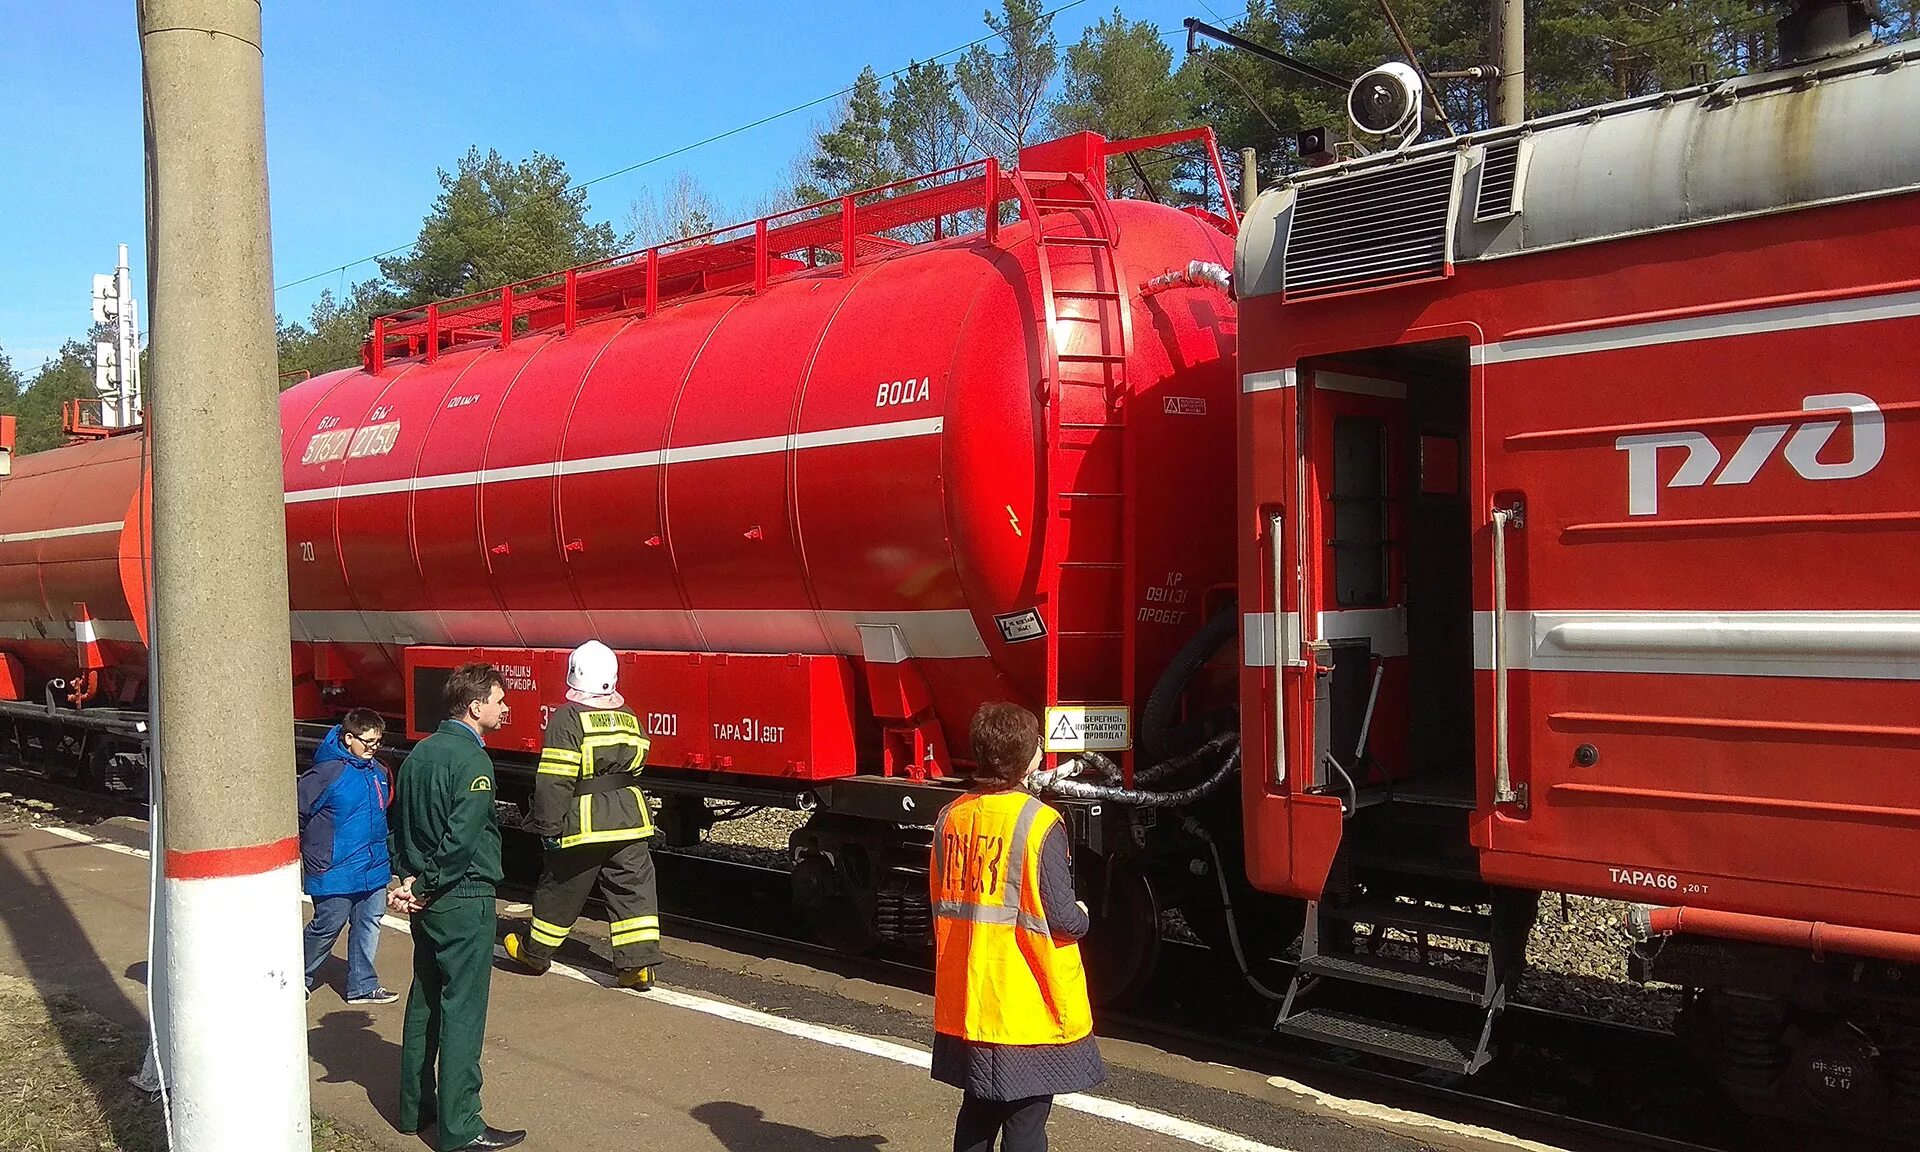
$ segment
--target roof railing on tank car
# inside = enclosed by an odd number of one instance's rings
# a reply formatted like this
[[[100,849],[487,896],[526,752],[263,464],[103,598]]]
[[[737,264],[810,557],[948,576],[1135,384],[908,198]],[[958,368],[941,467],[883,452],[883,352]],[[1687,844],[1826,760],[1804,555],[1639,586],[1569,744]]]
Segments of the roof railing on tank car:
[[[660,309],[720,291],[748,289],[756,293],[787,277],[831,268],[848,275],[870,259],[979,233],[996,244],[1007,201],[1015,202],[1020,220],[1038,214],[1018,189],[1069,177],[1028,166],[1079,155],[1090,169],[1097,164],[1103,192],[1107,161],[1185,144],[1203,144],[1226,216],[1196,210],[1231,233],[1238,223],[1212,129],[1203,127],[1124,141],[1108,141],[1090,132],[1029,147],[1021,156],[1026,185],[1008,179],[996,157],[985,158],[514,283],[385,314],[375,319],[361,356],[365,369],[378,374],[389,359],[423,357],[430,362],[444,351],[480,342],[504,346],[529,333],[556,330],[569,335],[583,322],[614,315],[652,316]]]

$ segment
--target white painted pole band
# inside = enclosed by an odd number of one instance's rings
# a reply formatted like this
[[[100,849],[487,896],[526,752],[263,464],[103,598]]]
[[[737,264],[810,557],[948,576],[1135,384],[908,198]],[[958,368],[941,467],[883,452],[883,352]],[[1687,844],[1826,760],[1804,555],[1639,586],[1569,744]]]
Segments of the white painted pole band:
[[[304,1044],[288,1044],[287,1036],[305,1034],[300,868],[297,861],[260,874],[165,880],[167,940],[165,978],[174,1012],[165,1062],[172,1106],[173,1148],[187,1152],[311,1152],[310,1070]]]

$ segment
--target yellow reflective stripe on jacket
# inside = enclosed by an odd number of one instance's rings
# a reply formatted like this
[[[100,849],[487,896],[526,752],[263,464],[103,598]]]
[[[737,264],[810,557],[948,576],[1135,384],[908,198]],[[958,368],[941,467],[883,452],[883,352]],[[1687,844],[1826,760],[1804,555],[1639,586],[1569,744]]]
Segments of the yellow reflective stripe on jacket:
[[[570,927],[559,927],[536,917],[531,920],[530,933],[533,940],[547,947],[558,947],[564,942],[570,933]]]
[[[538,774],[561,776],[571,778],[578,777],[581,773],[581,758],[579,753],[562,749],[549,747],[542,750],[537,770]]]
[[[609,734],[584,736],[582,740],[580,752],[580,773],[584,776],[593,776],[599,770],[596,766],[595,753],[601,749],[630,748],[632,752],[612,770],[638,773],[650,744],[645,738],[629,732],[614,732]]]
[[[597,831],[592,826],[592,793],[578,797],[579,833],[563,836],[558,840],[561,848],[585,844],[611,842],[647,838],[652,836],[654,830],[650,817],[650,810],[638,786],[625,789],[634,795],[640,822],[634,826]]]

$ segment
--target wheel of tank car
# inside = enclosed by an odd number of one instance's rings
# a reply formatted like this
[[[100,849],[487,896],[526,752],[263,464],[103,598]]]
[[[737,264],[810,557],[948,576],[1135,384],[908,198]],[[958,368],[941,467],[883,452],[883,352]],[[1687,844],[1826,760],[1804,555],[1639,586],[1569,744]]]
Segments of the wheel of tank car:
[[[1130,861],[1122,860],[1109,863],[1104,880],[1085,888],[1093,925],[1082,945],[1091,999],[1098,1005],[1124,1003],[1141,992],[1150,981],[1158,961],[1160,945],[1160,902],[1149,878]]]
[[[93,741],[81,760],[81,765],[77,776],[78,786],[90,792],[106,793],[114,771],[112,746],[105,739]]]
[[[43,736],[41,743],[48,774],[51,778],[85,788],[85,779],[89,766],[89,759],[85,745],[75,736],[62,732]]]
[[[150,776],[145,756],[137,751],[120,750],[112,759],[112,767],[120,787],[124,789],[128,798],[141,802],[149,802]]]
[[[847,877],[845,867],[835,854],[824,851],[810,851],[800,856],[791,871],[792,897],[810,928],[822,943],[840,952],[859,955],[879,946],[880,939],[873,925],[871,892],[864,892]]]

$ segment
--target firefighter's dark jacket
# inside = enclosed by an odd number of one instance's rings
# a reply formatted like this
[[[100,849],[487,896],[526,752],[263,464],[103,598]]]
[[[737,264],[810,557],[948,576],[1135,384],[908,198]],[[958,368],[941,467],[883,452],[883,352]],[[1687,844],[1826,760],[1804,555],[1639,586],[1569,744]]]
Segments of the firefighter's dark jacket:
[[[586,844],[628,841],[650,837],[653,832],[648,806],[637,782],[649,743],[637,716],[626,708],[596,709],[569,702],[551,714],[534,783],[531,829],[543,837],[556,838],[562,848]]]
[[[495,813],[494,767],[477,733],[458,721],[445,720],[433,734],[416,744],[402,765],[398,778],[397,797],[390,815],[389,849],[395,878],[416,877],[415,894],[429,900],[445,895],[490,897],[503,877],[500,836]]]

